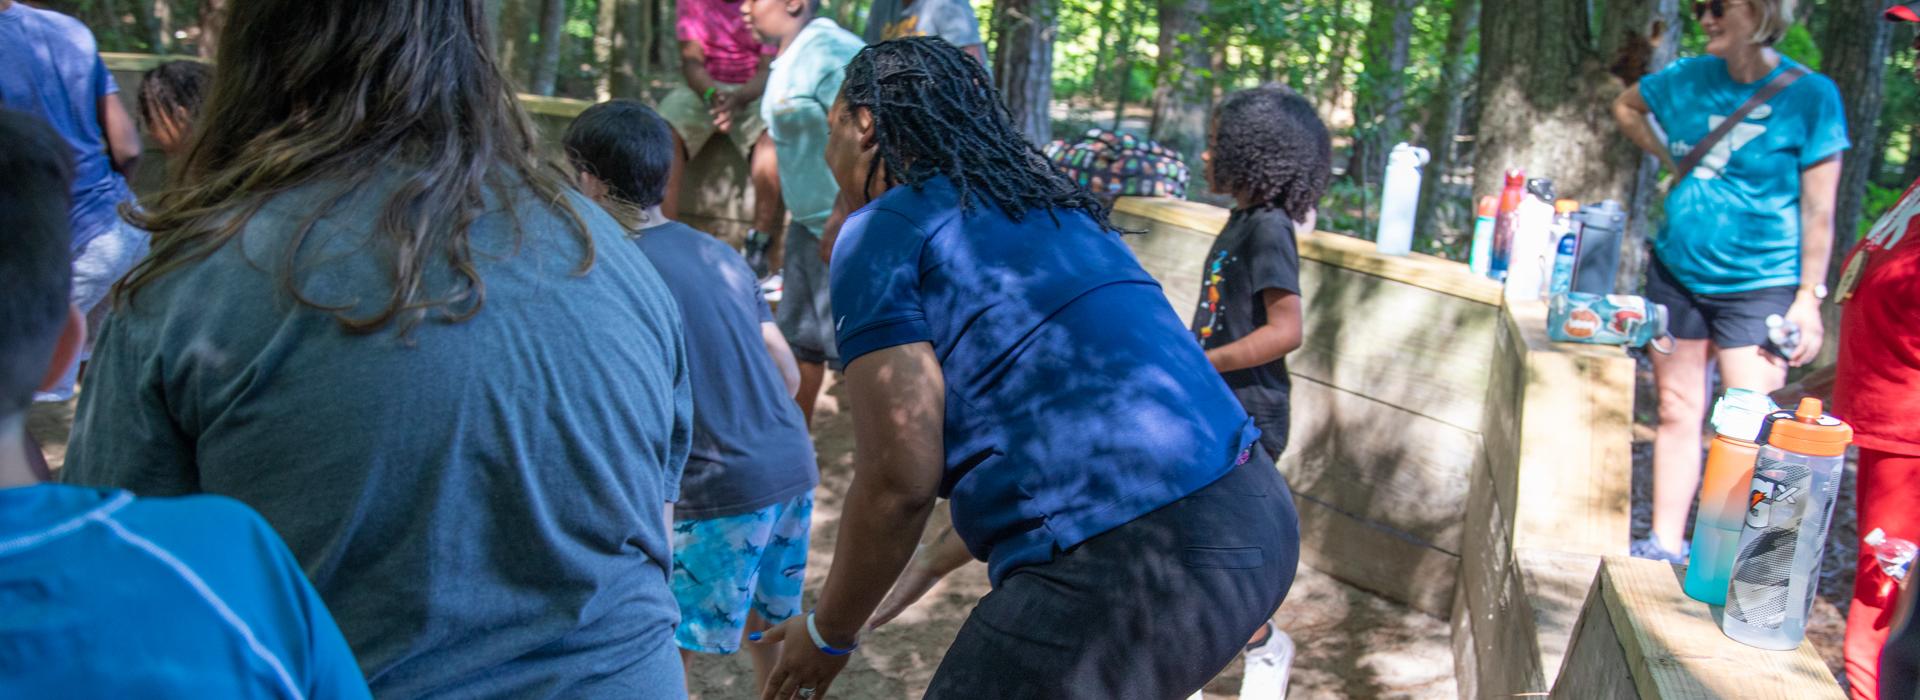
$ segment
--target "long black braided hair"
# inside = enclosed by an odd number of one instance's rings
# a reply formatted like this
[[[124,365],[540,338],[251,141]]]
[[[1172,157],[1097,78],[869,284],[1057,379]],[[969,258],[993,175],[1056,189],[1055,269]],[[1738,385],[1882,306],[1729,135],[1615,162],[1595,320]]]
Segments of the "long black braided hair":
[[[883,42],[863,49],[847,66],[841,94],[851,115],[853,108],[867,108],[873,116],[877,155],[885,165],[885,186],[905,184],[917,189],[930,179],[944,175],[954,183],[963,211],[971,211],[978,202],[994,205],[1016,222],[1031,210],[1044,209],[1052,216],[1060,209],[1079,209],[1091,217],[1104,229],[1112,230],[1106,206],[1055,169],[1038,148],[1014,128],[1011,116],[979,60],[936,37],[911,37]]]

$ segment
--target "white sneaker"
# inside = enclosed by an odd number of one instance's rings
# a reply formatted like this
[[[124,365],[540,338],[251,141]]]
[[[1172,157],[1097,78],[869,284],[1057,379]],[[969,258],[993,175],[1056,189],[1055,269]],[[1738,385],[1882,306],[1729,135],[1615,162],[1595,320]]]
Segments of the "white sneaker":
[[[784,283],[783,276],[779,273],[775,273],[760,281],[760,288],[764,296],[769,303],[778,303],[783,295]]]
[[[1295,644],[1288,635],[1269,623],[1270,635],[1264,643],[1246,651],[1243,677],[1239,697],[1243,700],[1279,700],[1286,696],[1291,664],[1295,654]]]

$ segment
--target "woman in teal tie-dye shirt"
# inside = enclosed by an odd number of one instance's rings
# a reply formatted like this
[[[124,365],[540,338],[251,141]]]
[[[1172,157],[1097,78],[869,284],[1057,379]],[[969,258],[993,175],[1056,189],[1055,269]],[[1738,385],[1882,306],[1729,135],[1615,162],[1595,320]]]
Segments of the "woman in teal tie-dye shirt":
[[[1817,356],[1824,336],[1820,313],[1833,234],[1833,213],[1843,152],[1849,145],[1842,102],[1831,79],[1808,72],[1752,111],[1711,148],[1690,173],[1676,173],[1666,204],[1667,221],[1655,243],[1646,296],[1668,307],[1676,343],[1673,353],[1652,355],[1661,417],[1654,448],[1654,500],[1651,538],[1635,542],[1634,554],[1678,562],[1686,557],[1681,535],[1701,476],[1701,427],[1706,412],[1709,361],[1717,362],[1724,387],[1770,391],[1783,386],[1788,365],[1802,365]],[[1615,103],[1614,112],[1628,138],[1666,163],[1669,171],[1755,94],[1784,73],[1806,69],[1772,48],[1792,24],[1794,0],[1712,0],[1693,3],[1693,11],[1708,39],[1707,55],[1682,59],[1625,91]],[[1768,340],[1768,317],[1778,315],[1800,327],[1800,342],[1779,348]],[[1648,123],[1649,114],[1661,124],[1663,136]]]

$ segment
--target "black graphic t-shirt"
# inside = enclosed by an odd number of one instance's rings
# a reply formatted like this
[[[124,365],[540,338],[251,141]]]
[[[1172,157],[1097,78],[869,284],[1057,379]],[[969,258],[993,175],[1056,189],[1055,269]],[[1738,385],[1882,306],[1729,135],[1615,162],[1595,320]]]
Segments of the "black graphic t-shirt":
[[[1298,252],[1293,223],[1285,212],[1277,208],[1235,209],[1205,260],[1199,303],[1190,328],[1203,347],[1210,350],[1237,341],[1268,322],[1262,293],[1268,288],[1295,295],[1300,293]],[[1286,443],[1289,414],[1290,381],[1284,358],[1263,365],[1222,374],[1264,434],[1262,441],[1276,459]]]

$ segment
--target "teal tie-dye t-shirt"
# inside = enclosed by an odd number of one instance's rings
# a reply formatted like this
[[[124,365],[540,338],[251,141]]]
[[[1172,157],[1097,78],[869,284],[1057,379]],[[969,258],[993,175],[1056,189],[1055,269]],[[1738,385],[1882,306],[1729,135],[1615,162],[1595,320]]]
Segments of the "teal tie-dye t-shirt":
[[[1666,200],[1666,222],[1654,247],[1658,258],[1690,291],[1699,294],[1723,294],[1799,284],[1801,172],[1849,148],[1844,109],[1834,82],[1822,75],[1809,73],[1751,113],[1712,148],[1690,175],[1676,183]],[[1753,83],[1734,82],[1722,58],[1703,56],[1683,59],[1642,80],[1638,88],[1666,133],[1668,146],[1676,162],[1779,73],[1799,64],[1782,56],[1776,71]]]

